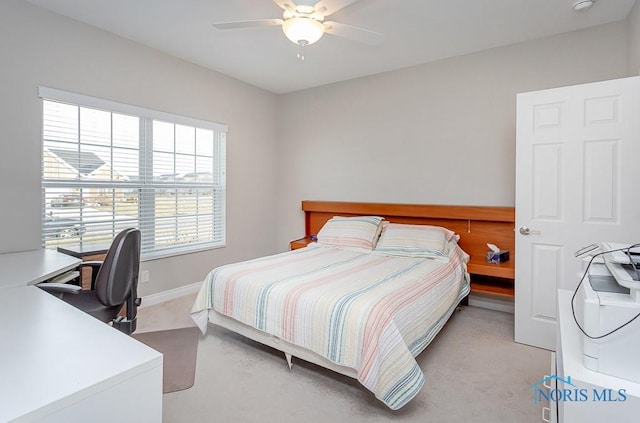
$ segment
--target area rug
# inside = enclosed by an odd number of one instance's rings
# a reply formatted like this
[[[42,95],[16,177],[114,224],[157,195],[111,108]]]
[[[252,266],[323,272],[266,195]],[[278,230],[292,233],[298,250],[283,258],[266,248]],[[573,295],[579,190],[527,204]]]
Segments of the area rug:
[[[163,393],[168,393],[188,389],[194,385],[197,350],[200,331],[195,326],[186,328],[140,333],[131,335],[137,340],[162,353],[163,355]]]

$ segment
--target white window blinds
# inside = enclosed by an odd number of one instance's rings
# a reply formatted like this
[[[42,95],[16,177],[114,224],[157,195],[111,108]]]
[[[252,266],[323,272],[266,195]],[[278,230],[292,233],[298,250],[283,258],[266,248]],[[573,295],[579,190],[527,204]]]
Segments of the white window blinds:
[[[117,233],[126,227],[139,227],[142,233],[142,258],[149,258],[225,245],[226,126],[41,87],[39,93],[43,100],[42,198],[43,218],[42,242],[45,249],[65,245],[85,245],[108,244]]]

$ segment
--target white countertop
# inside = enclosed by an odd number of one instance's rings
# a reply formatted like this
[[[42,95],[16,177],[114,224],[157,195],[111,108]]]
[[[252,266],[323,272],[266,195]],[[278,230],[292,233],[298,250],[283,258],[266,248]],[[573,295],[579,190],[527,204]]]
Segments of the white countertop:
[[[81,263],[81,259],[77,258],[52,250],[47,250],[43,249],[23,252],[4,254],[0,254],[0,289],[18,286],[32,285],[46,280],[65,271],[70,270],[76,267]]]
[[[2,346],[0,350],[0,422],[20,418],[32,421],[49,414],[113,386],[157,366],[162,366],[162,354],[35,287],[22,286],[0,290],[0,333],[2,337]]]

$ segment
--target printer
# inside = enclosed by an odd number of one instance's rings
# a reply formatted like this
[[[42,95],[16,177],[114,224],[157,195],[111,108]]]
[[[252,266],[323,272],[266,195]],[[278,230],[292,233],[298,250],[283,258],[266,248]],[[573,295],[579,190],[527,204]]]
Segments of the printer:
[[[633,319],[640,313],[640,283],[637,279],[637,273],[634,267],[632,256],[621,252],[602,254],[603,259],[592,263],[576,295],[574,306],[576,319],[586,334],[595,338],[608,333]],[[584,366],[588,369],[635,382],[640,382],[640,317],[611,334],[596,340],[582,334],[583,360]],[[600,243],[600,250],[604,252],[626,247],[624,245],[609,243]]]

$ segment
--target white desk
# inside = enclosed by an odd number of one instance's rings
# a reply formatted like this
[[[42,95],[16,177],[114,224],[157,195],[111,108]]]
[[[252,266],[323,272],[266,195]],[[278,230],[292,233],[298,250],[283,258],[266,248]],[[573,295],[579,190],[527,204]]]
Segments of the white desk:
[[[31,285],[41,282],[79,266],[82,260],[53,250],[35,250],[23,252],[4,254],[0,254],[0,289],[5,288],[18,286]]]
[[[35,287],[20,287],[3,290],[0,296],[0,331],[3,343],[0,353],[0,421],[30,422],[35,421],[60,422],[160,422],[162,418],[162,354]]]
[[[80,259],[69,260],[54,250],[0,255],[0,340],[0,422],[143,422],[156,423],[162,421],[162,354],[34,286],[28,286],[77,266]]]

